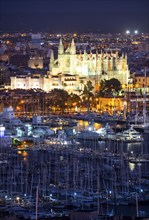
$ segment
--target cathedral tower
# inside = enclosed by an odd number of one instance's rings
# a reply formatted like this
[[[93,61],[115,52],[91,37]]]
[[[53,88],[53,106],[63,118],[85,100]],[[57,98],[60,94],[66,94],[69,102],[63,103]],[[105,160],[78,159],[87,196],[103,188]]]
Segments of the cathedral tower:
[[[58,54],[63,54],[64,53],[64,49],[61,37],[60,40],[58,50]]]
[[[75,55],[76,53],[76,47],[74,41],[74,39],[72,39],[70,50],[70,54],[71,54]]]
[[[54,54],[52,49],[50,57],[50,59],[49,69],[51,72],[54,64]]]

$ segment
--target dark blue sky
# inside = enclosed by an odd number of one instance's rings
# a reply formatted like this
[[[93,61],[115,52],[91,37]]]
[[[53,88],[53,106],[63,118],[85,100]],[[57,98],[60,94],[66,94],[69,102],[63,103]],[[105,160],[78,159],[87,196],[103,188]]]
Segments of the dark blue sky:
[[[24,29],[27,30],[32,29],[35,31],[66,32],[67,31],[75,32],[94,31],[98,30],[103,33],[104,32],[123,32],[127,29],[133,30],[137,29],[141,32],[149,32],[149,0],[0,0],[0,4],[1,9],[0,14],[0,22],[2,30],[10,30],[12,31]]]

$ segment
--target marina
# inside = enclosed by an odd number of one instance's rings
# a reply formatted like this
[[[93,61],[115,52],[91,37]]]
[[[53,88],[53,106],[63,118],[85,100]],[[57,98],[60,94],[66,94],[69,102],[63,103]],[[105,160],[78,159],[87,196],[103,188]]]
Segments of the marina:
[[[148,135],[137,132],[131,127],[120,132],[127,135],[128,141],[122,138],[118,140],[119,133],[114,131],[114,126],[109,124],[103,124],[95,123],[94,120],[88,121],[80,120],[73,122],[74,118],[71,125],[55,127],[54,128],[45,126],[38,121],[38,126],[30,124],[27,128],[26,132],[22,133],[23,128],[19,125],[26,127],[26,125],[19,122],[17,128],[15,123],[16,132],[12,137],[19,142],[3,146],[1,141],[0,154],[0,208],[1,212],[15,215],[23,219],[50,219],[66,217],[70,217],[73,211],[77,212],[80,210],[87,212],[88,209],[96,212],[96,220],[99,215],[104,216],[125,216],[125,210],[128,210],[127,216],[145,217],[149,217],[149,171]],[[4,126],[1,126],[1,140],[4,133]],[[88,134],[78,139],[78,134]],[[10,121],[16,121],[13,114],[12,118],[10,117]],[[9,116],[9,110],[13,113],[12,109],[6,109]],[[63,118],[63,124],[68,119]],[[136,138],[141,136],[141,141]],[[48,128],[52,132],[46,132]],[[15,125],[10,123],[12,127]],[[56,122],[59,123],[59,118]]]

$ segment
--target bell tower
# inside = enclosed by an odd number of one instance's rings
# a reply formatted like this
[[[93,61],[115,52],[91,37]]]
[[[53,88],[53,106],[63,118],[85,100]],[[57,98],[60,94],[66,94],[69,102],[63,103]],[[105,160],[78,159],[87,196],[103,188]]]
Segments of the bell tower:
[[[70,50],[70,54],[75,55],[76,53],[76,47],[74,41],[74,39],[72,39]]]
[[[64,52],[64,46],[63,45],[61,37],[60,40],[58,50],[58,54],[63,54]]]
[[[52,49],[50,57],[49,69],[51,72],[54,64],[54,54]]]

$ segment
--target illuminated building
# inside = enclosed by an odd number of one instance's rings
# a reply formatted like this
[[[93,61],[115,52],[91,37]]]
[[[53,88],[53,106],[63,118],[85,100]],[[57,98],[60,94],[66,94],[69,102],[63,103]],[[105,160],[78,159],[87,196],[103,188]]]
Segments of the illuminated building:
[[[83,84],[89,80],[92,81],[93,86],[96,88],[96,85],[99,85],[101,80],[105,79],[108,80],[112,78],[116,78],[123,84],[128,84],[128,79],[130,75],[128,68],[127,60],[127,56],[123,55],[119,57],[118,53],[99,53],[97,52],[94,54],[90,52],[88,55],[85,49],[83,54],[77,54],[75,44],[73,39],[70,46],[64,52],[64,48],[61,38],[58,49],[58,57],[55,61],[54,56],[52,51],[49,66],[49,71],[47,71],[47,75],[43,77],[44,76],[34,77],[30,76],[26,76],[23,78],[16,76],[11,78],[11,89],[23,88],[24,89],[38,88],[47,91],[49,91],[55,88],[65,89],[69,92],[76,92],[81,90]]]
[[[34,56],[36,57],[30,57],[29,61],[28,62],[28,67],[33,68],[31,69],[36,69],[37,68],[42,69],[43,67],[43,58],[38,56]]]

